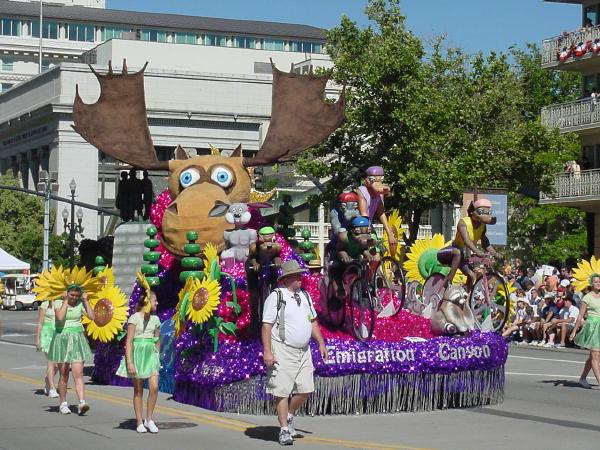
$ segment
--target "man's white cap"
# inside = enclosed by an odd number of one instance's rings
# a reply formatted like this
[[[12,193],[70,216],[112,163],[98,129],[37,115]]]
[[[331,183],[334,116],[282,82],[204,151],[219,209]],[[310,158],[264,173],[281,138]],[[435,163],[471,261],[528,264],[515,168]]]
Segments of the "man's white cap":
[[[567,279],[563,279],[562,281],[561,279],[560,286],[565,287],[569,286],[570,285],[570,281]]]

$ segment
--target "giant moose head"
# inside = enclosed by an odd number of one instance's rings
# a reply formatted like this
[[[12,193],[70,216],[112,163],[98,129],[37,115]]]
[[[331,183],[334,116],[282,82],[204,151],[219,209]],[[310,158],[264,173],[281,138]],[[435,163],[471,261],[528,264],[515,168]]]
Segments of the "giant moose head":
[[[271,164],[290,160],[301,151],[322,141],[340,125],[344,117],[344,94],[333,104],[324,100],[324,90],[329,76],[304,75],[281,72],[273,66],[272,109],[270,125],[264,142],[253,158],[242,158],[240,146],[230,157],[211,155],[188,158],[180,146],[174,151],[175,159],[168,161],[158,161],[150,134],[146,113],[143,75],[147,64],[138,72],[129,74],[124,60],[121,74],[114,73],[110,61],[108,74],[100,74],[90,66],[101,87],[99,99],[93,104],[84,104],[77,89],[73,109],[74,129],[87,141],[106,154],[140,169],[170,170],[168,186],[173,201],[164,213],[162,225],[162,240],[167,250],[178,255],[184,255],[183,246],[187,241],[185,237],[187,231],[198,231],[199,243],[211,242],[223,249],[223,231],[233,227],[223,219],[229,204],[249,201],[251,182],[247,167]]]

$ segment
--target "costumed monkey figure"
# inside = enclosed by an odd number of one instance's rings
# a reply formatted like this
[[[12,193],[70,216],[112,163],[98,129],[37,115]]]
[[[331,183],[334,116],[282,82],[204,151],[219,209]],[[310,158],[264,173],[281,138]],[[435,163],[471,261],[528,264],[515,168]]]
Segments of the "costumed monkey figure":
[[[360,215],[368,218],[370,223],[373,223],[373,219],[377,218],[382,225],[387,235],[391,254],[396,254],[397,237],[389,226],[384,206],[384,197],[390,194],[390,188],[383,183],[384,177],[384,171],[382,167],[378,166],[372,166],[366,169],[363,181],[363,185],[358,187],[357,191],[358,197],[358,206]]]
[[[494,249],[486,235],[486,224],[496,224],[496,218],[492,216],[491,203],[488,199],[479,199],[469,205],[467,212],[468,216],[461,219],[458,224],[456,235],[450,246],[440,249],[436,257],[440,263],[450,266],[451,270],[445,278],[446,280],[445,284],[449,285],[453,279],[458,269],[467,277],[467,282],[468,290],[471,290],[476,280],[476,275],[469,266],[468,256],[472,253],[479,257],[485,256],[485,252],[481,251],[476,244],[480,241],[483,248],[497,259],[502,259],[502,255]]]
[[[475,329],[475,320],[471,309],[467,300],[468,294],[462,285],[455,284],[451,284],[445,289],[443,297],[433,312],[431,318],[431,328],[434,333],[450,335],[459,334],[464,334]]]
[[[235,230],[225,230],[223,236],[226,248],[221,254],[221,258],[227,268],[237,262],[245,262],[249,254],[249,247],[257,241],[257,234],[255,230],[246,228],[251,219],[251,215],[248,204],[244,203],[235,203],[230,205],[225,217],[226,222],[235,226]]]
[[[272,264],[279,268],[281,265],[281,260],[279,256],[281,252],[281,245],[275,241],[275,231],[270,225],[259,229],[258,241],[251,244],[249,248],[249,262],[252,269],[257,275],[260,271],[261,266],[268,264]]]

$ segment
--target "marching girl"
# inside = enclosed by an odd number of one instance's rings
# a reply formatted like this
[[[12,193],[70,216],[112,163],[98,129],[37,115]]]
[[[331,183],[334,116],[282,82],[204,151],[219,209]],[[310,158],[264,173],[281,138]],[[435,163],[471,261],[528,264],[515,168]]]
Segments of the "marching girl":
[[[50,306],[48,301],[45,301],[40,304],[38,315],[38,320],[36,332],[36,349],[44,353],[47,359],[47,367],[45,381],[44,394],[52,398],[57,398],[59,397],[54,380],[57,370],[56,364],[48,359],[48,353],[50,344],[55,333],[55,317],[54,308]]]
[[[84,398],[84,386],[83,373],[84,363],[92,361],[93,356],[82,326],[82,317],[84,313],[93,321],[95,317],[94,312],[89,303],[87,293],[83,292],[82,286],[78,284],[69,284],[62,299],[54,300],[52,305],[55,313],[55,333],[49,346],[47,358],[57,364],[60,375],[58,391],[60,399],[59,411],[63,414],[70,414],[70,410],[66,399],[69,371],[72,372],[75,383],[76,393],[79,400],[78,409],[79,416],[85,414],[90,408]]]
[[[146,295],[141,296],[135,308],[135,313],[130,316],[127,323],[127,333],[125,354],[116,375],[132,379],[134,389],[133,404],[137,425],[136,432],[141,433],[158,433],[158,429],[153,420],[153,414],[158,394],[158,380],[160,365],[159,355],[160,351],[159,337],[160,333],[160,321],[156,313],[157,304],[156,295],[150,291],[144,277],[138,274],[138,279],[146,289]],[[147,402],[146,420],[143,420],[143,389],[144,380],[148,380],[149,392]]]

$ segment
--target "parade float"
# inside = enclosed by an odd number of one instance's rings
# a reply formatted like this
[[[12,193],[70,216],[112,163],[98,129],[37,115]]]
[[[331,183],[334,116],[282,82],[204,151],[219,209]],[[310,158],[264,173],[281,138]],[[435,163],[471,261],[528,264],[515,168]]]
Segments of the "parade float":
[[[153,226],[149,227],[142,270],[158,297],[158,313],[161,320],[161,390],[172,393],[174,400],[218,411],[258,414],[273,413],[272,399],[265,393],[266,372],[258,335],[261,297],[282,262],[295,258],[303,268],[308,265],[299,253],[263,218],[251,194],[250,168],[289,160],[299,152],[322,141],[342,123],[344,111],[344,95],[336,103],[324,102],[324,89],[329,77],[283,73],[273,67],[272,119],[266,139],[254,158],[244,158],[239,147],[230,157],[216,153],[190,158],[179,148],[171,161],[158,161],[147,126],[142,71],[129,74],[124,63],[123,73],[96,74],[102,92],[96,104],[85,105],[77,93],[73,110],[75,131],[104,153],[140,169],[169,169],[168,189],[158,196],[150,214]],[[355,280],[337,279],[346,294],[333,295],[329,285],[335,280],[327,263],[322,273],[318,265],[305,274],[302,285],[315,301],[328,351],[327,360],[322,360],[316,348],[312,346],[316,389],[303,409],[306,414],[342,414],[414,411],[493,404],[503,400],[504,370],[508,347],[499,334],[474,330],[458,335],[437,335],[432,331],[431,318],[414,309],[403,308],[407,291],[404,279],[389,287],[365,277],[363,291],[355,290]],[[93,303],[103,311],[91,327],[98,339],[93,377],[96,382],[125,386],[130,381],[115,375],[125,349],[115,329],[124,322],[123,315],[115,313],[123,302],[118,292],[107,288]],[[144,289],[137,282],[129,299],[130,313]],[[369,262],[381,278],[393,270],[379,262]],[[362,334],[356,320],[370,319],[370,333]],[[351,308],[360,305],[369,307],[357,319]],[[399,227],[390,216],[389,230],[398,237]],[[401,253],[396,247],[385,256],[391,261]],[[364,300],[359,292],[375,297]]]

